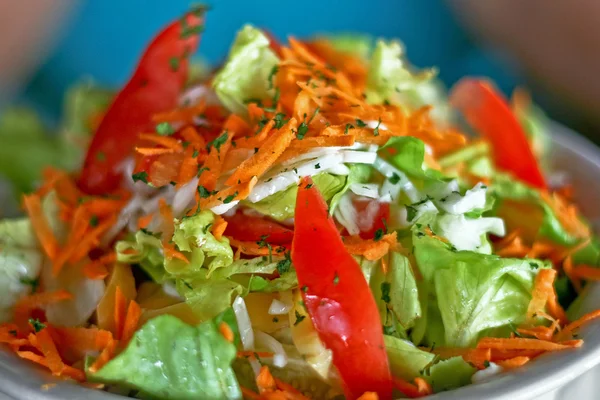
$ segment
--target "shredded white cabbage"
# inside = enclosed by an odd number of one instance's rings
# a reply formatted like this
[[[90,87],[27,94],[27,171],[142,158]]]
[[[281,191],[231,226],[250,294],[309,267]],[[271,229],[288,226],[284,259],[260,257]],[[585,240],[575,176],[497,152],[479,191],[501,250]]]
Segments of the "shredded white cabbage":
[[[252,327],[250,318],[244,299],[239,295],[234,301],[232,305],[236,318],[244,351],[245,350],[253,350],[255,345],[254,342],[254,333]]]
[[[285,351],[282,344],[274,338],[268,334],[262,331],[258,330],[254,330],[256,345],[258,348],[263,349],[263,348],[273,353],[273,363],[276,367],[281,368],[285,367],[287,365],[288,359],[287,353]]]

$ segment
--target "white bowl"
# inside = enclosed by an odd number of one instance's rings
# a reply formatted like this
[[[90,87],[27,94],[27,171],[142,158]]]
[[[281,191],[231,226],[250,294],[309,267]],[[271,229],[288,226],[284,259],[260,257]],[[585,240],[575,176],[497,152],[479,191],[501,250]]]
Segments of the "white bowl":
[[[557,352],[541,356],[534,361],[514,371],[500,374],[489,381],[464,387],[457,390],[437,394],[428,398],[434,400],[455,400],[476,399],[499,400],[521,400],[539,397],[545,399],[568,399],[577,398],[581,400],[600,398],[600,392],[593,387],[597,385],[594,376],[600,372],[598,368],[579,379],[575,380],[600,363],[600,320],[588,324],[580,333],[585,342],[582,348]],[[554,143],[552,161],[555,170],[565,171],[574,185],[581,210],[592,223],[600,220],[600,182],[594,180],[600,177],[600,149],[587,140],[558,124],[552,124],[552,134]],[[123,399],[123,397],[82,387],[72,383],[55,380],[40,368],[6,351],[0,351],[0,400],[3,393],[7,398],[34,400],[67,399],[83,399],[96,400]],[[582,314],[600,308],[600,285],[594,285],[585,294]],[[41,386],[46,383],[56,383],[47,390],[41,390]]]

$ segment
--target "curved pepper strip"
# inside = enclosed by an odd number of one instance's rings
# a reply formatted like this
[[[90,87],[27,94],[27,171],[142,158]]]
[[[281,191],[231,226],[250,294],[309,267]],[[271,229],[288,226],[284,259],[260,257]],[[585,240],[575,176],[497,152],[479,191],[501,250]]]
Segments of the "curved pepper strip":
[[[295,226],[291,257],[296,270],[299,284],[302,289],[304,303],[322,342],[333,354],[333,361],[343,381],[346,399],[358,399],[364,392],[376,392],[381,400],[392,399],[392,380],[385,348],[381,322],[375,301],[359,265],[347,251],[333,221],[328,214],[327,205],[318,190],[313,186],[310,178],[304,178],[299,188],[295,211]]]
[[[457,109],[461,111],[471,126],[492,144],[495,163],[500,169],[510,172],[516,177],[526,183],[536,188],[547,189],[547,185],[528,140],[525,132],[502,95],[495,90],[490,83],[480,79],[466,78],[457,83],[452,90],[450,101]]]
[[[200,39],[199,34],[203,29],[204,8],[198,8],[168,26],[155,37],[142,56],[132,77],[114,100],[101,122],[90,145],[78,183],[79,187],[85,192],[91,194],[102,194],[118,188],[121,181],[119,169],[122,163],[133,151],[139,132],[155,130],[151,115],[176,107],[180,95],[188,76],[189,56],[196,51]]]

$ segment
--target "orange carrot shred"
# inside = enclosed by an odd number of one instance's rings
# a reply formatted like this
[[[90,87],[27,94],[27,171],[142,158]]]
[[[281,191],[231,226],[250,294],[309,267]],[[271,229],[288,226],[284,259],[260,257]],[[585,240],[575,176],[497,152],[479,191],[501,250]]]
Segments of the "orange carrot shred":
[[[433,393],[433,390],[431,386],[427,381],[420,377],[416,377],[418,378],[415,378],[415,383],[417,387],[419,394],[424,395],[429,395]]]
[[[173,151],[182,151],[183,149],[182,143],[174,137],[168,136],[162,136],[155,134],[140,134],[139,137],[140,139],[149,141],[159,145],[163,146],[167,149],[171,149]]]
[[[509,350],[534,350],[553,351],[579,347],[582,345],[583,341],[572,341],[557,343],[535,339],[521,338],[512,338],[508,339],[502,338],[482,338],[477,345],[477,348],[504,349]]]
[[[65,365],[62,360],[55,345],[55,344],[50,335],[48,328],[45,328],[36,333],[36,337],[38,341],[41,350],[44,355],[48,367],[53,374],[59,376],[62,372]]]
[[[153,214],[149,214],[144,216],[143,216],[138,219],[138,228],[141,229],[147,228],[148,226],[152,221],[154,217],[154,215]]]
[[[233,343],[234,339],[234,334],[232,330],[228,324],[224,322],[221,322],[219,326],[219,330],[221,334],[228,342]]]
[[[214,237],[218,240],[222,239],[223,234],[225,231],[228,223],[227,222],[224,218],[219,215],[217,215],[214,222],[212,226],[212,233]]]
[[[281,129],[277,130],[267,139],[253,156],[242,163],[226,181],[225,184],[231,186],[237,184],[238,182],[243,183],[250,181],[254,177],[261,177],[274,163],[290,144],[295,135],[295,131],[297,128],[297,121],[292,117]]]
[[[596,310],[585,315],[575,321],[572,322],[562,329],[561,332],[557,333],[554,338],[554,341],[560,341],[565,339],[569,336],[576,330],[578,329],[586,323],[592,320],[600,317],[600,310]]]
[[[114,310],[115,330],[114,334],[116,339],[121,339],[123,334],[127,309],[127,300],[124,295],[120,287],[118,285],[115,291],[115,305]]]
[[[396,232],[384,235],[382,239],[376,241],[373,239],[362,239],[357,236],[344,237],[344,245],[349,252],[354,255],[361,255],[370,260],[377,260],[386,255],[389,251],[397,246],[396,239]]]
[[[366,392],[362,394],[357,400],[379,400],[378,394],[375,392]]]
[[[505,369],[511,369],[519,367],[525,364],[530,361],[529,357],[522,356],[518,356],[507,360],[497,361],[496,364]]]
[[[187,264],[189,264],[189,261],[185,255],[179,251],[175,249],[174,245],[170,243],[163,245],[163,250],[167,259],[178,259],[182,261]]]
[[[260,393],[276,390],[277,386],[275,380],[271,374],[270,370],[269,370],[268,366],[262,366],[258,375],[256,378],[256,383]]]
[[[23,202],[35,233],[46,255],[52,260],[56,258],[59,246],[56,237],[55,237],[43,212],[42,205],[40,197],[34,194],[33,194],[23,196]]]
[[[90,372],[94,373],[101,369],[114,355],[117,347],[118,341],[114,340],[111,340],[108,345],[104,348],[100,354],[89,368]]]
[[[242,200],[248,197],[248,196],[256,184],[258,180],[255,176],[250,181],[226,188],[206,198],[200,199],[200,205],[202,209],[208,209],[219,205],[225,203],[225,201],[229,202]]]
[[[398,389],[402,393],[410,398],[417,398],[425,396],[419,392],[419,388],[411,383],[406,381],[403,379],[397,377],[393,377],[393,381],[394,387]]]
[[[128,307],[124,324],[123,331],[121,339],[121,343],[124,347],[133,336],[137,330],[142,312],[140,307],[136,301],[131,300]]]
[[[257,393],[250,389],[240,385],[240,388],[245,399],[254,400],[261,400],[261,396]]]
[[[72,295],[65,290],[61,289],[61,290],[50,292],[45,292],[35,293],[24,297],[17,301],[14,308],[14,322],[21,330],[28,330],[28,320],[31,316],[31,312],[37,308],[38,308],[61,301],[71,299]]]

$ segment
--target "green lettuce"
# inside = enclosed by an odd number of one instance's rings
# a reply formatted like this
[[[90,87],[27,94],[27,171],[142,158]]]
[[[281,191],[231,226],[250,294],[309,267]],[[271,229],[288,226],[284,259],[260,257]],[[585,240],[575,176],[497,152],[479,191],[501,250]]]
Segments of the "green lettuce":
[[[258,202],[254,203],[247,201],[241,202],[246,206],[253,209],[278,221],[283,221],[293,217],[298,189],[297,185],[292,185],[285,190],[281,191],[269,196]],[[333,175],[328,173],[322,173],[312,177],[314,183],[328,203],[331,199],[332,204],[335,195],[345,190],[348,179],[344,176]],[[359,167],[358,169],[351,169],[351,171],[365,171]],[[363,172],[355,172],[354,179],[358,176],[357,174],[363,174]]]
[[[444,338],[436,337],[436,345],[459,347],[468,347],[474,345],[483,334],[491,334],[496,337],[509,335],[512,324],[517,325],[524,321],[535,277],[539,268],[550,268],[549,264],[536,260],[510,259],[468,251],[455,251],[441,241],[424,233],[417,223],[413,229],[414,256],[424,282],[419,288],[429,293],[423,299],[422,307],[428,307],[427,311],[418,322],[426,325],[426,332],[418,332],[422,337],[412,337],[417,343],[422,340],[428,344],[433,344],[433,340],[429,333],[438,334],[440,329],[434,329],[435,324],[443,325]]]
[[[438,362],[430,367],[424,377],[431,385],[435,393],[454,389],[471,384],[471,378],[477,370],[463,359],[462,357],[454,357],[449,359]]]
[[[419,349],[410,342],[388,335],[384,335],[385,344],[391,371],[393,376],[411,381],[415,378],[420,376],[422,371],[434,361],[435,355]]]
[[[444,121],[450,119],[450,110],[445,89],[441,83],[435,77],[438,72],[434,69],[427,69],[417,72],[408,63],[405,57],[403,44],[397,40],[390,41],[378,40],[371,57],[367,80],[366,94],[368,103],[381,104],[387,101],[396,104],[400,104],[415,109],[425,105],[433,105],[432,115],[439,121]]]
[[[426,168],[424,163],[425,155],[425,144],[419,139],[409,136],[391,138],[378,152],[379,157],[386,161],[394,167],[407,175],[412,180],[421,181],[425,183],[435,182],[443,179],[443,175],[437,170]]]
[[[153,398],[185,400],[183,399],[242,399],[241,391],[231,365],[236,357],[236,346],[225,339],[219,331],[217,320],[211,320],[194,327],[188,325],[171,315],[161,315],[150,320],[137,331],[126,348],[97,372],[87,374],[91,381],[118,385],[138,390],[144,395]]]
[[[371,176],[372,169],[370,166],[363,164],[349,164],[348,167],[350,171],[347,177],[346,177],[344,186],[337,193],[332,196],[329,202],[329,210],[330,214],[333,214],[340,200],[345,193],[349,190],[350,186],[354,183],[363,183],[368,182]]]
[[[247,24],[238,34],[232,46],[227,60],[213,80],[213,87],[217,95],[225,107],[233,113],[246,114],[246,101],[251,100],[263,100],[274,94],[271,75],[279,60],[275,53],[271,50],[269,38],[261,31]]]
[[[415,321],[421,317],[421,309],[416,281],[408,258],[397,252],[390,252],[387,273],[383,273],[383,268],[379,267],[374,268],[370,280],[370,286],[379,309],[383,324],[386,329],[397,329],[398,323],[404,332],[414,326]]]
[[[176,276],[195,275],[202,267],[208,270],[207,274],[209,275],[216,270],[230,265],[233,261],[233,252],[226,237],[217,240],[210,231],[210,227],[214,221],[214,215],[211,211],[205,210],[193,216],[184,218],[180,221],[175,223],[175,229],[173,237],[173,241],[176,245],[186,256],[189,261],[189,263],[176,259],[171,260],[165,264],[165,268],[168,273]]]
[[[162,283],[169,278],[164,268],[164,257],[162,251],[162,244],[159,238],[149,233],[142,231],[137,231],[135,235],[125,240],[122,240],[116,243],[115,248],[117,255],[117,261],[122,263],[133,264],[138,264],[156,283]]]

